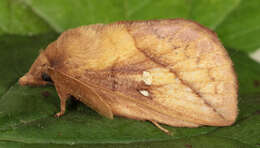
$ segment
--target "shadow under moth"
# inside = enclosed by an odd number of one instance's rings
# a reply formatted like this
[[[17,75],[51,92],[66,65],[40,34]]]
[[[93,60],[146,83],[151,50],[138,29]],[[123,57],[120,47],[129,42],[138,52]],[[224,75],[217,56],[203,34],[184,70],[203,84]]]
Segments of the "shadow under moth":
[[[192,21],[181,19],[171,19],[167,20],[131,21],[118,22],[110,24],[99,24],[84,26],[69,30],[62,33],[58,39],[50,44],[45,50],[40,52],[40,54],[31,67],[28,73],[19,79],[20,85],[25,85],[36,86],[50,84],[54,84],[60,99],[60,111],[55,115],[58,117],[64,115],[66,108],[66,100],[71,96],[82,102],[103,116],[112,119],[114,115],[139,120],[145,120],[150,121],[159,128],[166,132],[158,123],[166,124],[171,126],[180,127],[197,127],[205,125],[210,126],[228,126],[235,122],[237,115],[237,91],[238,87],[236,77],[231,60],[226,51],[218,39],[215,33],[204,27]]]

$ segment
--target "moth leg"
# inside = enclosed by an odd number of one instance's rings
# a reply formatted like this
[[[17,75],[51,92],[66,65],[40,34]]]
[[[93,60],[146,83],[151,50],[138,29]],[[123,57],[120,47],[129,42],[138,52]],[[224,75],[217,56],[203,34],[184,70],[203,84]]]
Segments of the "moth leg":
[[[60,99],[60,112],[56,113],[55,116],[58,117],[62,116],[65,112],[66,110],[66,103],[67,99]]]
[[[65,112],[66,110],[66,102],[70,96],[71,95],[64,93],[67,91],[65,91],[59,87],[56,86],[56,88],[58,95],[60,99],[60,112],[56,113],[55,116],[58,117],[62,116]]]
[[[154,124],[154,125],[165,133],[169,135],[171,135],[171,132],[168,130],[159,125],[157,122],[150,120],[150,122]]]

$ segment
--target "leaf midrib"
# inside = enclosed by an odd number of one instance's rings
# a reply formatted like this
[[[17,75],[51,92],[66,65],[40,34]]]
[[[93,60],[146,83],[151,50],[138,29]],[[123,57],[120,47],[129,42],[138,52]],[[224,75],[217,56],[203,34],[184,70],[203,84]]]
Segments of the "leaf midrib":
[[[3,97],[4,99],[4,96],[8,94],[9,91],[13,88],[16,83],[17,85],[17,80],[19,79],[15,79],[6,89],[3,93],[4,94],[0,95],[0,101],[1,101]]]
[[[48,20],[47,16],[43,15],[45,14],[43,13],[42,12],[38,10],[33,8],[31,4],[26,0],[21,0],[21,1],[23,4],[31,9],[33,13],[41,19],[47,24],[52,28],[50,29],[52,29],[57,33],[58,33],[62,32],[62,28],[61,28],[57,25],[54,23],[50,21],[52,20]]]

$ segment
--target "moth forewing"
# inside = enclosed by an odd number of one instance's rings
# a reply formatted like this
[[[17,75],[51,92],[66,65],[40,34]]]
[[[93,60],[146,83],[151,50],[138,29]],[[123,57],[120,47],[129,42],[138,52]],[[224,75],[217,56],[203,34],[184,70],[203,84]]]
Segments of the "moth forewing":
[[[108,90],[99,90],[98,92],[105,100],[109,102],[113,109],[113,113],[116,115],[138,120],[145,120],[162,123],[167,124],[172,126],[185,127],[197,127],[200,125],[190,122],[186,121],[176,118],[176,113],[172,111],[169,112],[165,107],[159,104],[155,103],[151,101],[147,101],[137,100],[136,102],[136,98],[132,98],[121,93],[120,92],[114,93]]]
[[[110,107],[93,89],[89,87],[85,84],[74,78],[73,77],[58,71],[52,68],[49,68],[49,73],[53,80],[57,90],[57,86],[61,88],[61,92],[58,91],[58,93],[64,93],[73,96],[79,100],[80,101],[87,105],[91,108],[96,111],[100,114],[110,119],[113,119],[113,115],[112,111]],[[66,98],[59,98],[61,99],[68,99]],[[61,100],[61,101],[62,102],[64,100]]]
[[[216,34],[204,27],[194,22],[181,19],[175,19],[171,20],[139,21],[120,22],[104,25],[91,25],[69,30],[64,33],[43,52],[48,60],[49,74],[52,79],[61,99],[72,95],[104,116],[111,118],[115,115],[134,119],[151,121],[179,127],[196,127],[204,125],[217,126],[224,126],[231,125],[235,120],[237,116],[237,80],[233,70],[232,63],[226,51],[217,38]],[[64,113],[64,105],[61,100],[61,113]]]

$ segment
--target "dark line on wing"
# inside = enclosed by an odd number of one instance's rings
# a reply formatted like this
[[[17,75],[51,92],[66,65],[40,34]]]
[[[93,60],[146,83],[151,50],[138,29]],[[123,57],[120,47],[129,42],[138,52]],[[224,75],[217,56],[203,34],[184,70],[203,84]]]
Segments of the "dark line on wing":
[[[219,116],[225,120],[226,120],[224,116],[217,111],[209,102],[204,99],[203,98],[199,93],[200,92],[198,92],[188,84],[185,82],[183,81],[185,80],[180,79],[179,75],[174,71],[172,69],[168,68],[171,73],[175,74],[177,78],[181,81],[182,84],[190,88],[194,94],[195,94],[200,98],[202,99],[205,104],[206,105],[211,108],[212,108],[214,112],[216,112]],[[161,61],[156,58],[152,57],[151,55],[146,52],[145,51],[147,50],[143,50],[137,47],[135,38],[133,37],[132,36],[136,49],[138,50],[143,54],[149,59],[155,63],[162,67],[167,68],[167,66],[171,65],[167,63],[165,63]],[[131,35],[129,31],[127,32]]]

